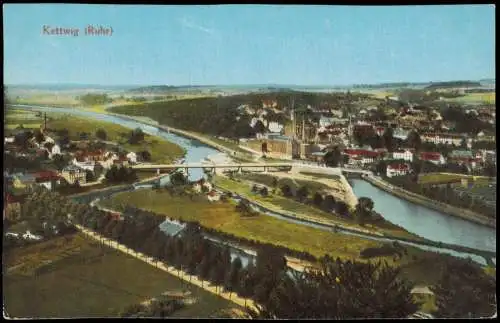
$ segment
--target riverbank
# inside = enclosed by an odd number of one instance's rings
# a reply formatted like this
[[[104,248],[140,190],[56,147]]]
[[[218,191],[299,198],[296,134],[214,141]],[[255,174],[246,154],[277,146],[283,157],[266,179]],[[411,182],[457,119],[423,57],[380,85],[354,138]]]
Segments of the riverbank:
[[[146,124],[156,127],[165,131],[169,132],[185,137],[196,140],[203,144],[216,149],[220,151],[228,154],[233,157],[249,161],[253,161],[253,159],[249,156],[220,144],[210,139],[191,132],[159,124],[153,120],[148,121],[143,118],[130,116],[106,111],[106,114],[112,115],[116,117],[127,119]]]
[[[431,209],[475,223],[487,226],[491,228],[496,228],[496,219],[488,218],[472,211],[455,207],[454,206],[430,199],[421,195],[410,192],[399,187],[394,186],[371,175],[362,177],[364,180],[381,189],[394,195],[414,203],[419,204]]]

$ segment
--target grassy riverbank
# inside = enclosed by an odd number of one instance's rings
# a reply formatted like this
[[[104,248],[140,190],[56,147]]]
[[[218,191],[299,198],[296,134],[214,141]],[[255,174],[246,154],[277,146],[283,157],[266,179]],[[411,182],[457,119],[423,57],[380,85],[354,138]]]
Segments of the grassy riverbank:
[[[357,224],[355,220],[337,215],[333,213],[326,212],[316,207],[299,202],[283,196],[279,193],[271,194],[267,197],[252,193],[251,189],[252,185],[248,183],[235,181],[217,175],[214,179],[214,183],[218,186],[224,189],[246,196],[264,206],[277,212],[289,214],[301,218],[307,218],[311,220],[326,221],[331,224],[336,224],[355,229],[373,231],[388,234],[392,236],[421,240],[422,238],[410,233],[405,230],[385,221],[377,225],[368,224],[363,227]],[[320,183],[311,183],[316,184],[311,187],[317,190],[326,188]],[[259,176],[249,175],[253,178],[257,180]],[[261,177],[266,175],[259,175]],[[308,185],[303,182],[302,184]]]
[[[183,148],[162,138],[146,134],[143,142],[133,145],[127,142],[131,129],[112,123],[90,119],[80,118],[76,118],[72,116],[65,115],[53,120],[48,123],[48,128],[57,130],[68,129],[70,138],[74,140],[79,140],[79,133],[84,132],[89,133],[92,139],[97,139],[95,134],[98,129],[105,129],[107,136],[107,141],[116,142],[126,150],[131,151],[141,151],[146,150],[151,153],[152,162],[163,163],[169,163],[183,156],[185,152]]]
[[[305,226],[291,223],[268,216],[260,215],[253,217],[243,217],[237,212],[233,203],[210,203],[204,198],[191,200],[187,197],[171,196],[167,191],[137,190],[139,191],[119,193],[110,200],[105,200],[99,203],[103,206],[120,210],[123,206],[128,204],[140,208],[169,216],[173,218],[186,220],[199,221],[202,226],[215,229],[238,236],[256,240],[261,242],[281,245],[299,251],[306,251],[318,257],[328,254],[346,259],[354,259],[359,257],[359,252],[365,248],[376,246],[380,243],[340,234],[336,234]]]
[[[76,234],[68,236],[56,238],[30,246],[16,248],[6,252],[3,260],[4,278],[4,308],[9,317],[31,317],[35,318],[46,317],[54,318],[91,317],[116,317],[126,305],[138,303],[167,291],[177,291],[188,289],[197,300],[196,303],[174,313],[173,317],[207,317],[221,310],[236,307],[232,303],[199,288],[185,283],[173,276],[132,257],[90,241],[81,234]]]

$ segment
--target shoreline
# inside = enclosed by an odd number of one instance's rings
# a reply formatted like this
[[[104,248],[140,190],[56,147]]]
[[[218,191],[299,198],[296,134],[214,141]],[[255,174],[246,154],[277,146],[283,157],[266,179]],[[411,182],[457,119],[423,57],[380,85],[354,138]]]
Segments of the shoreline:
[[[490,228],[496,229],[496,219],[491,219],[469,210],[465,209],[461,209],[448,204],[433,200],[421,195],[410,192],[399,187],[396,187],[382,180],[379,180],[370,175],[368,176],[363,176],[360,178],[371,184],[393,195],[419,205],[441,212],[450,216],[454,216],[474,223],[486,226]]]
[[[361,230],[353,228],[345,227],[341,225],[337,225],[313,219],[306,218],[302,216],[298,217],[293,215],[272,210],[256,201],[242,194],[236,194],[239,196],[250,201],[262,209],[276,213],[284,217],[294,220],[298,220],[308,222],[312,224],[322,225],[328,227],[334,230],[338,229],[357,234],[368,236],[376,239],[379,238],[384,238],[396,241],[405,242],[413,244],[445,249],[458,252],[473,254],[484,258],[488,264],[490,261],[489,257],[496,257],[496,252],[482,250],[456,245],[434,241],[422,238],[422,240],[416,240],[408,238],[393,236],[389,234],[369,232],[368,230]],[[232,192],[219,186],[214,186],[218,189],[225,192]]]

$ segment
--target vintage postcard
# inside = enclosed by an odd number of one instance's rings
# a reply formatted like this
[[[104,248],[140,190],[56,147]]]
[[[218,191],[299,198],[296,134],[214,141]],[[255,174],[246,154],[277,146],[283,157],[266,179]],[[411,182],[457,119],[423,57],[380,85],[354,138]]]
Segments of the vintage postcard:
[[[5,319],[34,318],[367,319],[378,318],[496,318],[496,168],[495,11],[494,5],[374,6],[252,5],[162,5],[4,4],[3,9],[4,70],[3,255],[3,314]]]

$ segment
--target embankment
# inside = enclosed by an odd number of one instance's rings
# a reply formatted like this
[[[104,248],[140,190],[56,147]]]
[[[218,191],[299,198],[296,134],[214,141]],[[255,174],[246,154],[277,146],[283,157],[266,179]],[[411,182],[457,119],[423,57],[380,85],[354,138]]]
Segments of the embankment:
[[[487,226],[492,228],[496,228],[496,219],[492,219],[472,211],[461,208],[454,207],[454,206],[430,199],[426,197],[403,189],[392,185],[384,181],[378,179],[372,176],[365,176],[362,178],[375,186],[401,198],[405,199],[411,202],[422,205],[431,209],[464,219],[475,223]]]

